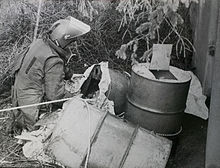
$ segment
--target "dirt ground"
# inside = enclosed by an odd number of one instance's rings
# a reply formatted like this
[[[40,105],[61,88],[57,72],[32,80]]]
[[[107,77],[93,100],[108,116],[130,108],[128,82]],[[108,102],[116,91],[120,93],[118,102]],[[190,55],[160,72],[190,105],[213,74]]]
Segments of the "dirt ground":
[[[204,168],[205,150],[206,141],[207,125],[207,121],[201,119],[192,115],[186,114],[185,114],[183,118],[183,130],[182,132],[176,140],[176,150],[172,151],[172,153],[169,160],[166,168]],[[174,149],[175,147],[175,141],[174,143]]]

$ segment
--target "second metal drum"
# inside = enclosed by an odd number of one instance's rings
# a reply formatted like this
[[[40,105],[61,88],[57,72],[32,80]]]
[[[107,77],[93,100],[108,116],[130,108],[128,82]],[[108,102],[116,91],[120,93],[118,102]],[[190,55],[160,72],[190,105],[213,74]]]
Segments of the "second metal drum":
[[[125,117],[126,119],[143,127],[154,132],[164,134],[175,134],[180,130],[181,126],[181,118],[186,106],[186,101],[190,84],[191,76],[186,72],[177,68],[171,66],[169,71],[175,75],[178,80],[170,80],[166,79],[162,80],[155,79],[153,75],[148,72],[147,64],[138,64],[133,66],[132,70],[130,88],[128,92],[127,99],[127,103]]]

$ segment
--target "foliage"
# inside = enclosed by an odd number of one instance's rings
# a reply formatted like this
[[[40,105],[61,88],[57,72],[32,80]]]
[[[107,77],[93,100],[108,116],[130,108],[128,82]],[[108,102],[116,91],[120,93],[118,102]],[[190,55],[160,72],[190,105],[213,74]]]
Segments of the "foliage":
[[[115,3],[99,3],[102,1],[94,1],[92,2],[80,0],[69,0],[65,1],[55,0],[48,0],[43,2],[40,15],[40,20],[38,28],[38,36],[39,38],[43,37],[52,23],[59,19],[64,18],[70,15],[75,17],[90,25],[92,29],[89,33],[77,39],[77,43],[71,47],[72,51],[76,55],[70,61],[69,67],[77,73],[82,73],[88,66],[101,61],[109,61],[111,67],[115,67],[123,70],[126,64],[122,64],[123,61],[118,60],[114,55],[116,48],[119,48],[122,42],[122,36],[123,34],[117,31],[120,24],[120,14],[116,10]],[[2,73],[6,72],[10,67],[14,59],[14,57],[31,43],[33,39],[34,30],[36,23],[38,4],[36,1],[24,0],[10,0],[7,2],[11,4],[4,9],[2,9],[0,13],[5,14],[1,19],[2,24],[0,28],[5,31],[0,32],[0,54],[4,56],[3,62],[6,64],[2,69]]]
[[[126,59],[129,54],[133,64],[138,61],[150,61],[150,57],[152,54],[152,45],[156,43],[165,44],[163,43],[168,43],[174,38],[176,39],[171,42],[175,46],[173,52],[176,57],[181,57],[186,58],[186,51],[194,52],[194,48],[191,41],[187,38],[185,36],[181,35],[182,29],[180,30],[180,25],[184,23],[184,20],[179,13],[180,8],[182,8],[189,7],[191,0],[121,0],[117,8],[117,10],[123,14],[120,27],[127,27],[126,33],[133,34],[132,39],[125,44],[122,45],[119,50],[116,51],[116,56],[122,59]],[[191,1],[197,2],[196,0]]]
[[[95,63],[106,60],[110,62],[110,66],[125,70],[129,70],[130,66],[130,61],[134,62],[139,61],[149,61],[152,51],[152,45],[155,43],[173,43],[175,46],[173,53],[176,57],[184,58],[194,50],[190,38],[182,35],[184,33],[183,28],[179,26],[183,23],[183,19],[179,13],[179,9],[183,7],[182,2],[187,8],[192,0],[122,0],[118,1],[102,0],[69,0],[65,1],[57,0],[45,0],[43,4],[40,15],[40,20],[38,30],[38,37],[44,36],[51,24],[60,18],[64,18],[70,15],[75,17],[91,25],[92,29],[90,33],[78,39],[78,43],[72,46],[72,51],[77,54],[70,61],[70,68],[76,72],[83,72],[87,66]],[[2,57],[1,61],[4,65],[0,68],[2,73],[8,70],[14,59],[14,57],[32,42],[36,22],[38,2],[29,0],[9,0],[4,3],[8,3],[8,7],[1,9],[1,22],[5,24],[0,25],[2,32],[0,30],[0,53]],[[117,57],[122,58],[120,61]]]
[[[181,15],[181,9],[188,7],[191,0],[122,0],[118,1],[98,0],[69,0],[64,2],[59,0],[48,0],[43,3],[40,16],[40,21],[38,29],[38,37],[44,36],[51,24],[60,18],[64,18],[69,15],[73,16],[91,25],[92,29],[90,33],[78,39],[78,43],[72,46],[72,51],[77,54],[70,61],[70,68],[76,72],[83,72],[87,66],[105,60],[110,61],[110,66],[125,70],[130,69],[130,60],[133,63],[137,61],[149,61],[152,53],[152,45],[156,43],[171,43],[175,46],[172,53],[173,58],[184,59],[194,51],[191,38],[187,33],[184,36],[185,28],[182,23],[186,18]],[[32,42],[34,29],[36,24],[37,11],[38,5],[36,1],[24,0],[8,0],[9,6],[1,11],[1,20],[4,24],[0,26],[3,32],[0,32],[0,48],[3,65],[1,71],[7,71],[12,63],[15,56]],[[117,59],[118,56],[122,60]]]

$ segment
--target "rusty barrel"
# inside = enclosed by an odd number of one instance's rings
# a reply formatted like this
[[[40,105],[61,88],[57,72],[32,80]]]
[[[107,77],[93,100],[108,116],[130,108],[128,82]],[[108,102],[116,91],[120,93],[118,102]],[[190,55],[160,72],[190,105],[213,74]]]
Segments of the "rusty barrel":
[[[65,104],[63,114],[61,118],[58,122],[54,130],[50,141],[46,150],[52,155],[55,160],[61,163],[65,166],[73,168],[78,168],[83,167],[87,163],[87,168],[132,168],[136,167],[143,168],[148,167],[165,168],[169,155],[171,147],[171,141],[163,137],[158,136],[142,128],[136,126],[130,123],[124,122],[120,119],[112,115],[107,112],[103,112],[81,99],[73,99]]]
[[[186,106],[186,102],[191,78],[190,74],[180,69],[170,66],[170,71],[178,80],[162,79],[156,79],[152,73],[148,69],[150,64],[138,64],[132,67],[132,71],[130,83],[130,88],[127,95],[127,101],[125,117],[126,119],[143,127],[154,132],[162,134],[177,134],[181,129],[181,121],[184,110]]]

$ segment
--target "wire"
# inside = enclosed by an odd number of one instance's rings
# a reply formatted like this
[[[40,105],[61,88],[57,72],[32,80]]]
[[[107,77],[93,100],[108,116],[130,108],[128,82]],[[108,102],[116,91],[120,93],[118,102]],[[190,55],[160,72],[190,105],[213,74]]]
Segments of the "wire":
[[[73,99],[71,96],[71,98],[67,98],[56,100],[44,102],[40,103],[32,104],[21,106],[4,109],[1,109],[0,112],[10,111],[19,109],[31,107],[43,105],[50,104],[54,103],[61,102]]]

